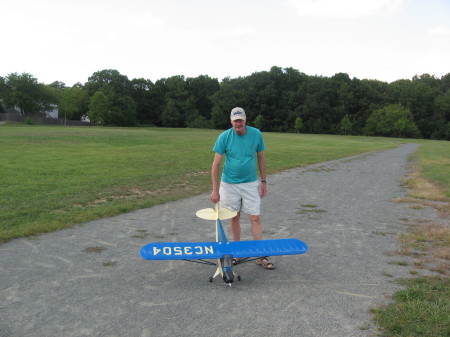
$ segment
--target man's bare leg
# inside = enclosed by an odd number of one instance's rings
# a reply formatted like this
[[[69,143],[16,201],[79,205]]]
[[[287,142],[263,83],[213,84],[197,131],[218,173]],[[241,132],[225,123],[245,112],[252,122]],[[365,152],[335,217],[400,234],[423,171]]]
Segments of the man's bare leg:
[[[254,240],[262,240],[263,238],[263,234],[261,220],[259,215],[251,215],[249,216],[251,223],[251,227],[252,233]],[[267,269],[271,270],[275,268],[273,263],[268,260],[268,257],[261,257],[256,260],[257,264],[266,269]]]
[[[241,234],[240,219],[240,213],[238,212],[236,216],[231,219],[231,230],[232,236],[234,241],[240,241]]]
[[[249,216],[251,224],[251,229],[254,240],[262,240],[263,238],[263,234],[261,220],[259,215],[251,215]]]

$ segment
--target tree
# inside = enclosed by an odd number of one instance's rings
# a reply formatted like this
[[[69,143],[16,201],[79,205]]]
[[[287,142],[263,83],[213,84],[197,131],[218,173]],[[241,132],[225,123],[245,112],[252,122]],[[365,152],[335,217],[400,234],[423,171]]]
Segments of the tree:
[[[63,116],[68,119],[75,120],[80,120],[83,116],[87,114],[88,110],[88,106],[89,102],[87,93],[83,88],[75,86],[70,88],[66,88],[62,91],[59,104],[59,113]]]
[[[105,125],[109,124],[116,125],[134,125],[136,122],[136,104],[132,97],[133,91],[133,87],[127,76],[120,74],[117,70],[107,69],[95,73],[90,77],[85,85],[86,90],[91,98],[90,105],[90,112],[92,116],[92,105],[94,108],[94,117],[98,123]],[[105,94],[108,105],[104,107],[97,106],[96,100],[105,101]],[[94,99],[94,103],[91,101],[98,92],[102,92],[102,94]]]
[[[154,85],[152,81],[141,78],[138,79],[133,79],[131,82],[133,89],[131,97],[132,97],[135,103],[136,107],[136,117],[139,123],[159,125],[160,113],[158,110],[158,103],[155,97]]]
[[[5,80],[4,78],[0,76],[0,113],[4,113],[4,106],[2,94],[6,92],[6,85]]]
[[[399,104],[409,109],[411,112],[415,122],[423,135],[428,139],[433,132],[433,108],[435,99],[439,92],[438,88],[434,88],[428,84],[432,79],[424,75],[422,80],[418,80],[417,75],[413,81],[407,80],[401,80],[393,82],[388,86],[388,90],[386,94],[392,104]]]
[[[434,114],[433,119],[428,123],[433,124],[433,131],[429,138],[433,139],[446,139],[448,140],[450,136],[449,132],[448,125],[450,125],[450,88],[446,93],[437,97],[434,102]]]
[[[179,127],[181,123],[181,116],[179,111],[174,100],[169,100],[166,105],[163,112],[161,117],[163,125],[166,127]]]
[[[446,91],[450,90],[450,73],[447,73],[447,74],[441,77],[440,82],[440,88],[441,92],[448,92]]]
[[[380,109],[374,110],[368,119],[364,131],[366,135],[393,137],[401,137],[420,138],[421,134],[417,126],[413,120],[411,111],[409,109],[397,104],[391,104]]]
[[[403,134],[408,130],[409,124],[408,120],[406,118],[402,117],[398,119],[397,119],[394,124],[393,127],[393,131],[398,137],[402,137]]]
[[[302,131],[303,125],[303,121],[301,117],[297,117],[295,120],[294,128],[296,129],[297,133],[300,133],[301,129]]]
[[[105,92],[107,91],[111,92],[113,96],[131,96],[132,90],[132,85],[127,76],[120,74],[117,70],[111,69],[105,69],[105,70],[94,72],[93,75],[88,78],[88,81],[85,85],[85,87],[89,95],[89,96],[93,96],[96,92],[101,90]]]
[[[90,98],[88,116],[91,122],[95,124],[102,125],[106,125],[109,121],[109,117],[111,109],[111,104],[109,99],[107,95],[102,91],[98,91]]]
[[[184,76],[171,76],[173,77],[161,79],[155,82],[154,91],[159,105],[157,109],[161,114],[161,119],[162,125],[166,126],[179,127],[186,126],[186,116],[188,115],[193,119],[199,115],[196,113],[193,101],[188,92]],[[165,113],[166,117],[162,117]]]
[[[187,127],[190,128],[191,128],[210,129],[212,124],[210,120],[208,120],[204,117],[200,115],[199,115],[193,120],[187,120]]]
[[[254,126],[259,129],[262,130],[262,129],[264,125],[264,117],[262,115],[258,115],[255,119],[254,122]]]
[[[53,90],[44,84],[38,82],[36,78],[27,73],[17,74],[19,73],[11,73],[3,80],[0,98],[7,108],[19,107],[22,114],[41,113],[49,110],[52,104],[57,103],[58,99]]]
[[[108,125],[125,126],[132,126],[137,124],[136,116],[136,105],[134,101],[131,97],[127,96],[120,96],[116,98],[114,103],[111,107],[109,114],[107,123]]]
[[[345,135],[349,134],[352,130],[352,122],[351,122],[349,117],[347,113],[342,119],[339,125],[340,132],[344,134]]]
[[[211,120],[214,128],[219,129],[225,129],[229,124],[229,114],[232,108],[239,106],[245,107],[246,112],[249,111],[248,104],[244,98],[245,92],[243,86],[242,78],[236,79],[225,78],[220,84],[220,89],[216,92],[215,92],[211,98],[213,104]],[[251,116],[247,114],[247,118],[251,119]]]
[[[220,87],[217,79],[204,75],[201,75],[195,78],[186,78],[186,88],[192,100],[192,104],[198,112],[200,116],[204,117],[205,119],[210,120],[211,118],[212,107],[213,105],[211,98],[214,93],[218,91]],[[191,122],[188,119],[187,123]]]
[[[63,91],[66,87],[65,83],[60,81],[55,81],[48,85],[48,86],[55,89],[59,91]]]
[[[303,102],[300,108],[297,109],[303,121],[306,132],[319,134],[330,133],[333,125],[339,123],[334,121],[335,117],[332,106],[337,102],[332,86],[333,82],[326,78],[315,76],[313,77],[309,77],[299,88],[297,94],[299,98],[297,98]]]
[[[436,98],[434,102],[434,107],[435,115],[438,119],[442,119],[448,121],[450,121],[450,89],[444,94],[437,97]]]
[[[225,129],[229,124],[229,115],[222,110],[217,106],[214,106],[212,110],[211,117],[211,123],[213,128],[218,129]]]

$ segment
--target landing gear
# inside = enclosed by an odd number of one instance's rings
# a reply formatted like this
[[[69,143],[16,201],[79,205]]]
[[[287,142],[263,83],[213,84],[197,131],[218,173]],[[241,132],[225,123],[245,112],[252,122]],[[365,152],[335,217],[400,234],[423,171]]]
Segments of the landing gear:
[[[241,276],[236,274],[233,271],[233,275],[237,278],[235,279],[240,282],[241,280],[242,282],[242,280]],[[212,283],[214,279],[214,277],[212,276],[209,277],[209,282]],[[233,284],[232,280],[231,282],[225,282],[230,285],[231,285],[232,282]]]
[[[212,282],[215,277],[221,275],[224,282],[230,286],[234,281],[235,277],[238,281],[241,281],[241,277],[234,272],[233,267],[233,259],[232,255],[225,255],[224,257],[218,260],[218,264],[217,265],[218,267],[214,275],[209,278],[209,282]]]

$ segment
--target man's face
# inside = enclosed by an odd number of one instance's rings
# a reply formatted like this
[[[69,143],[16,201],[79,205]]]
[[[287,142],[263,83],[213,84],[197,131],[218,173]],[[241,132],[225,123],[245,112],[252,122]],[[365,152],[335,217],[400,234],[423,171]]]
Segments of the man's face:
[[[246,129],[245,128],[246,120],[242,119],[235,119],[237,120],[232,120],[231,123],[235,132],[240,135],[246,134],[245,133]]]

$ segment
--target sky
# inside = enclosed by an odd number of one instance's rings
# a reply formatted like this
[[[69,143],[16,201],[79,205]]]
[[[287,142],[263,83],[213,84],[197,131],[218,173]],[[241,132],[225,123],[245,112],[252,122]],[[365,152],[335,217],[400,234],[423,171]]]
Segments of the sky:
[[[85,83],[94,72],[106,69],[115,69],[130,79],[143,78],[153,81],[178,75],[189,77],[207,75],[220,81],[227,77],[235,78],[262,71],[269,71],[272,66],[295,69],[308,75],[330,77],[337,73],[347,73],[351,78],[372,79],[389,82],[427,73],[439,78],[450,72],[450,0],[126,0],[0,0],[0,76],[4,77],[12,73],[29,73],[41,83],[49,84],[57,80],[71,86],[78,82]]]

